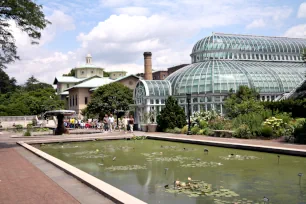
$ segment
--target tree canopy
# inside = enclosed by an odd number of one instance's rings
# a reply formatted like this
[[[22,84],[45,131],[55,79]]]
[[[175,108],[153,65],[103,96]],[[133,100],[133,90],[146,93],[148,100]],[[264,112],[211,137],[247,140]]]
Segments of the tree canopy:
[[[166,100],[165,107],[161,110],[160,115],[157,116],[157,120],[158,128],[163,131],[164,131],[168,128],[170,129],[174,129],[175,127],[180,128],[182,128],[185,124],[186,126],[186,116],[184,111],[183,108],[178,105],[177,100],[173,97],[171,96]]]
[[[15,90],[17,86],[16,84],[16,80],[13,76],[13,78],[10,78],[1,68],[0,71],[0,94],[4,94]]]
[[[132,90],[120,83],[111,83],[100,87],[96,90],[95,90],[93,94],[90,102],[87,107],[87,111],[86,109],[85,112],[89,113],[87,114],[98,115],[101,120],[105,114],[110,114],[110,113],[114,114],[115,110],[121,110],[125,111],[129,109],[129,105],[133,103],[133,95]]]
[[[0,69],[0,84],[1,89],[0,94],[0,116],[6,116],[37,115],[42,113],[48,110],[56,109],[60,109],[64,108],[64,102],[55,94],[55,90],[52,85],[40,82],[33,76],[28,79],[26,83],[22,86],[16,86],[16,80],[13,78],[10,79],[8,75],[4,71]],[[6,79],[2,81],[1,79]]]
[[[15,39],[12,32],[10,28],[11,25],[10,22],[14,22],[19,29],[24,32],[28,34],[28,35],[32,41],[32,44],[37,44],[41,36],[41,32],[50,22],[46,19],[44,14],[42,11],[42,6],[37,4],[32,0],[6,0],[4,1],[0,1],[0,42],[1,46],[0,57],[0,68],[5,68],[5,65],[19,59],[19,57],[17,54],[17,47],[15,44]]]
[[[237,92],[233,94],[233,91],[230,91],[229,97],[225,100],[224,106],[226,113],[226,115],[230,118],[234,118],[241,114],[246,114],[252,112],[259,112],[263,110],[264,108],[263,106],[258,99],[259,98],[259,94],[257,91],[246,86],[240,86]]]
[[[67,74],[63,74],[63,76],[75,76],[75,69],[71,69],[69,73]]]

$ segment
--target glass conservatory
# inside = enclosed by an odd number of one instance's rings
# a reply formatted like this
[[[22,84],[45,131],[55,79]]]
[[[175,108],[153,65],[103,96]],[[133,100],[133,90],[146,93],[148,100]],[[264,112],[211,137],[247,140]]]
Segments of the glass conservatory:
[[[143,80],[139,81],[134,91],[134,99],[136,107],[136,118],[141,121],[143,114],[151,110],[160,111],[164,104],[165,99],[171,95],[177,98],[180,105],[187,110],[186,94],[190,92],[192,96],[191,105],[192,112],[203,110],[215,110],[223,114],[222,104],[231,89],[235,92],[242,84],[257,89],[260,94],[260,99],[264,101],[272,101],[284,94],[292,90],[305,79],[306,66],[302,59],[302,53],[304,48],[306,48],[306,39],[276,37],[256,36],[213,33],[213,35],[202,39],[194,45],[191,56],[192,64],[182,68],[168,76],[165,80],[147,81]]]

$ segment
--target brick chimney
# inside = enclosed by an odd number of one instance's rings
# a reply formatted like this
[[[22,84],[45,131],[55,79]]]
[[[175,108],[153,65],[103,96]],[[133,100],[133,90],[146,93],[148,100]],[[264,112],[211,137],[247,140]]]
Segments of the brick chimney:
[[[152,53],[150,52],[144,52],[144,78],[146,80],[152,80],[153,76],[152,78]]]

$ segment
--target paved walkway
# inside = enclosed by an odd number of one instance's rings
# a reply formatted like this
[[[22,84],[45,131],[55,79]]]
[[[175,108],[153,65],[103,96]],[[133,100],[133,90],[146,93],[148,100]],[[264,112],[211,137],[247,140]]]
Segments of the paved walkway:
[[[8,148],[1,148],[0,151],[0,204],[4,203],[13,204],[13,203],[24,204],[28,203],[31,204],[41,204],[46,203],[59,204],[66,203],[64,204],[80,203],[60,187],[42,172],[34,166],[28,161],[24,158],[12,148]]]

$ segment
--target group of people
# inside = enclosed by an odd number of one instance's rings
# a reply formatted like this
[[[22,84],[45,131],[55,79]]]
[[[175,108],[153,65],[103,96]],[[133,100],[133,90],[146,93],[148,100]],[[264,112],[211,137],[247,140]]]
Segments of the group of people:
[[[129,128],[129,132],[133,132],[134,120],[133,116],[131,114],[130,117],[125,116],[124,115],[122,119],[118,119],[118,124],[112,114],[109,115],[105,114],[105,115],[102,121],[101,121],[97,119],[90,120],[86,123],[82,120],[80,120],[73,118],[66,120],[64,120],[64,126],[67,128],[79,128],[83,129],[88,128],[93,128],[98,129],[104,132],[110,131],[111,132],[116,129],[120,131],[122,130],[126,133]]]

